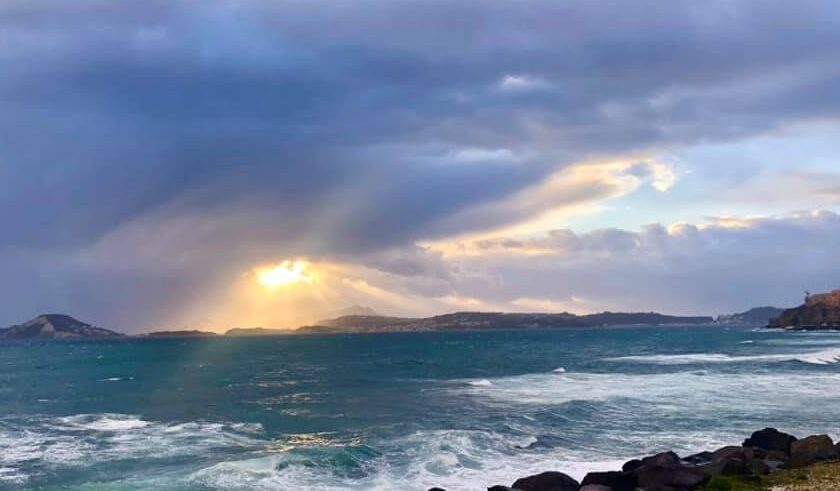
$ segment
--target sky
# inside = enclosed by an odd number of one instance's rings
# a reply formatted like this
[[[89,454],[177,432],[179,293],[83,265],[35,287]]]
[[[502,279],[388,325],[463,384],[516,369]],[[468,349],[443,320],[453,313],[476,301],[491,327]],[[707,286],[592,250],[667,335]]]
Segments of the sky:
[[[145,0],[141,2],[4,0],[0,12],[0,326],[22,322],[40,313],[58,312],[126,332],[184,328],[289,327],[315,322],[351,305],[364,305],[388,315],[417,316],[456,311],[645,311],[713,315],[764,305],[791,306],[800,302],[804,292],[840,288],[840,4],[830,1],[410,0]]]

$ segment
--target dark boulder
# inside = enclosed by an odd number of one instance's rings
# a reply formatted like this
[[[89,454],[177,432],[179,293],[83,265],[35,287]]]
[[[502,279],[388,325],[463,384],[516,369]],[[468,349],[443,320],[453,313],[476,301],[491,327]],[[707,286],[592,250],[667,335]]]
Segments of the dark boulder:
[[[622,488],[631,491],[638,488],[647,491],[693,490],[698,488],[708,481],[711,475],[703,470],[700,466],[682,461],[675,452],[665,452],[636,461],[631,461],[625,464],[623,474],[636,481],[623,480],[619,481],[617,475],[601,476],[597,477],[613,479],[622,485],[634,485],[634,487]]]
[[[791,454],[790,466],[794,468],[803,467],[810,465],[818,461],[833,458],[835,457],[835,448],[832,440],[827,434],[810,436],[796,441],[792,443],[790,452]]]
[[[656,464],[648,465],[644,465],[634,470],[633,473],[637,480],[640,488],[650,491],[657,489],[663,490],[672,489],[684,489],[693,490],[698,488],[707,482],[711,476],[698,467],[692,465],[678,464],[669,465],[660,465]]]
[[[688,456],[683,458],[682,461],[686,463],[697,465],[702,465],[711,463],[713,460],[713,452],[704,451],[699,453]]]
[[[539,474],[519,479],[513,483],[512,488],[524,491],[578,491],[580,484],[574,479],[567,475],[560,472],[549,471]]]
[[[601,485],[609,488],[615,491],[634,491],[638,485],[636,477],[630,473],[615,471],[609,472],[592,472],[586,475],[582,481],[580,486],[595,485]]]
[[[604,485],[598,484],[589,484],[581,487],[579,491],[616,491],[612,488]]]
[[[427,491],[447,491],[443,489],[438,487],[434,487],[432,488],[431,488]]]
[[[677,454],[672,451],[668,451],[657,454],[641,459],[641,465],[650,465],[671,466],[680,464],[681,460]]]
[[[744,447],[728,446],[717,450],[711,454],[711,462],[698,466],[710,475],[734,475],[747,476],[752,475],[757,476],[767,474],[783,465],[787,460],[786,455],[779,450],[767,450],[755,447]]]
[[[745,475],[749,473],[747,469],[747,463],[749,459],[746,453],[745,448],[737,446],[726,446],[711,453],[711,462],[700,467],[710,475]]]
[[[794,436],[781,432],[774,428],[767,428],[754,432],[751,436],[744,441],[742,447],[754,447],[769,450],[777,450],[789,455],[791,449],[791,445],[797,440]]]
[[[642,465],[642,461],[638,459],[632,459],[632,460],[625,462],[622,467],[622,471],[625,472],[630,472],[634,470]]]
[[[622,467],[622,472],[630,472],[644,465],[658,464],[659,465],[671,465],[678,464],[680,461],[678,455],[670,451],[639,459],[633,459],[624,463]]]

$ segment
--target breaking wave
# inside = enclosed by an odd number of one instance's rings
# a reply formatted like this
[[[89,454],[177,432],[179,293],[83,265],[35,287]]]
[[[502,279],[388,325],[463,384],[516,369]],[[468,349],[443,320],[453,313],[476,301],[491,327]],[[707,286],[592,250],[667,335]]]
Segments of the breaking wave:
[[[26,482],[33,474],[57,467],[85,467],[93,463],[130,459],[161,459],[201,454],[216,448],[247,447],[255,445],[254,435],[262,431],[259,425],[236,423],[229,424],[202,422],[173,423],[169,424],[149,421],[133,415],[115,414],[83,414],[56,418],[34,417],[22,422],[0,420],[0,483]]]
[[[733,355],[714,353],[676,354],[671,355],[665,354],[629,356],[606,358],[605,361],[618,362],[636,362],[663,365],[674,365],[716,363],[768,362],[788,362],[795,361],[810,364],[823,365],[837,363],[840,359],[840,347],[825,350],[803,353],[752,355]]]

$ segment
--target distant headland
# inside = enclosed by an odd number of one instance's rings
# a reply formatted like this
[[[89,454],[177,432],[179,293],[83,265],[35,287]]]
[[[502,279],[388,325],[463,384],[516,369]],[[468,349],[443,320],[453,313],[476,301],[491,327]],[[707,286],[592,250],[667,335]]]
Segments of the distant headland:
[[[811,294],[807,291],[803,304],[797,307],[785,310],[777,317],[771,320],[768,327],[796,330],[807,330],[840,329],[840,288],[828,293],[818,294]]]

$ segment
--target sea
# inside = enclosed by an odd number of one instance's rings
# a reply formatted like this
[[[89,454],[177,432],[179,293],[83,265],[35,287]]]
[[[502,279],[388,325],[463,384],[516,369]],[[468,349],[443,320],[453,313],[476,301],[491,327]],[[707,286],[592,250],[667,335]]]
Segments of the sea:
[[[670,449],[684,455],[741,441],[754,430],[770,426],[801,436],[814,433],[840,434],[840,332],[782,332],[753,327],[675,326],[654,328],[600,328],[294,336],[267,338],[178,339],[6,342],[0,344],[0,490],[168,491],[321,490],[426,490],[435,485],[451,491],[483,489],[540,471],[559,470],[579,479],[589,471],[615,469],[628,459]]]

